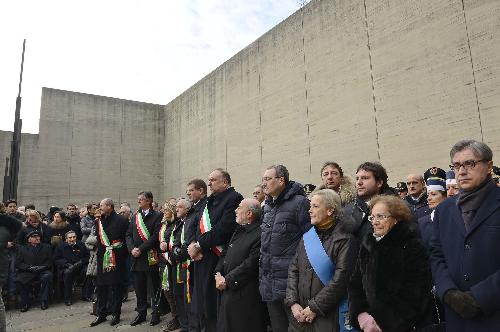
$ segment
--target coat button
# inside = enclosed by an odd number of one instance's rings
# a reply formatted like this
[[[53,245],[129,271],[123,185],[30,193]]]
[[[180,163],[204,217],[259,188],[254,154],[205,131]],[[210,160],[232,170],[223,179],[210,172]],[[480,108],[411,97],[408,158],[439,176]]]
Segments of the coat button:
[[[229,246],[230,247],[234,246],[233,245],[232,242]]]
[[[465,249],[467,250],[471,249],[471,245],[468,243],[465,244]]]
[[[466,273],[464,276],[463,275],[465,281],[469,281],[470,278],[469,277]]]

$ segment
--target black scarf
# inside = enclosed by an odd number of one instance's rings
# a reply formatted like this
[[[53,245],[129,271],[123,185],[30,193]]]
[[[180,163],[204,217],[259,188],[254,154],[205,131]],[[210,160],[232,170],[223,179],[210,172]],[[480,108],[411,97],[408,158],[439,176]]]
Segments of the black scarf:
[[[495,182],[489,176],[478,188],[470,192],[461,191],[456,203],[461,210],[465,225],[467,231],[469,231],[471,223],[477,211],[485,200],[488,195],[496,186]]]

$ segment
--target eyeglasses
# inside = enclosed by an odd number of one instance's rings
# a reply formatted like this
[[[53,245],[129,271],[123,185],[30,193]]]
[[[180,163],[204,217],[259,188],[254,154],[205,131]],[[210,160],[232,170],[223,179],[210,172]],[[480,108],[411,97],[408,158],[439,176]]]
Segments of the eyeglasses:
[[[392,216],[388,215],[380,214],[375,214],[377,215],[370,215],[369,214],[368,219],[370,222],[379,221],[383,221]]]
[[[267,182],[273,179],[278,178],[280,177],[263,177],[262,180],[262,182]]]
[[[478,161],[472,160],[467,160],[462,163],[458,163],[458,162],[450,164],[449,166],[451,170],[457,172],[459,171],[461,167],[464,167],[465,170],[470,170],[474,168],[478,163],[485,161],[486,160],[476,160]]]

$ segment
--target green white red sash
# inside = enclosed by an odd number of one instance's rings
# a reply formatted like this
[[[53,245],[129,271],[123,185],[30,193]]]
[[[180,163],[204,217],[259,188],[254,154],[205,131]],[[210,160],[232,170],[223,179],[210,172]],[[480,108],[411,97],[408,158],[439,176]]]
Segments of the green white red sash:
[[[143,220],[143,219],[142,215],[140,211],[137,211],[136,216],[136,225],[138,232],[139,235],[144,242],[148,240],[149,240],[150,236],[149,232]],[[158,264],[158,258],[157,253],[155,248],[148,250],[147,254],[148,262],[149,266]]]
[[[116,267],[116,255],[113,249],[121,248],[124,243],[118,240],[115,240],[111,243],[102,226],[101,220],[99,218],[99,236],[101,244],[105,247],[105,251],[103,257],[103,272],[108,272],[113,271]]]
[[[202,216],[199,223],[200,233],[203,234],[209,231],[211,231],[212,227],[212,226],[208,210],[208,201],[207,204],[204,209],[203,212]],[[223,246],[219,245],[212,248],[212,249],[217,256],[220,256],[222,252],[223,248]]]
[[[162,289],[167,291],[171,288],[170,287],[168,279],[168,266],[166,265],[162,273],[161,284]],[[162,223],[159,234],[159,243],[161,243],[165,241],[166,230],[167,228],[167,223],[165,222],[166,223]],[[165,260],[168,261],[168,252],[167,252],[162,253],[162,254]]]

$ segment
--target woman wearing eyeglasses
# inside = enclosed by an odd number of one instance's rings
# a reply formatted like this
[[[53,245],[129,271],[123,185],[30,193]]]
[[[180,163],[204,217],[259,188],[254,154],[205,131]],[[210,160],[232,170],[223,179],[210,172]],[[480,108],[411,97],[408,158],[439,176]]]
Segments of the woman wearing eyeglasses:
[[[424,245],[410,226],[412,215],[406,203],[397,197],[389,196],[378,196],[370,201],[371,214],[368,218],[373,227],[373,233],[365,236],[362,240],[358,259],[349,288],[351,322],[365,332],[393,332],[416,330],[432,325],[432,310],[433,302],[431,296],[432,281],[428,256]]]

